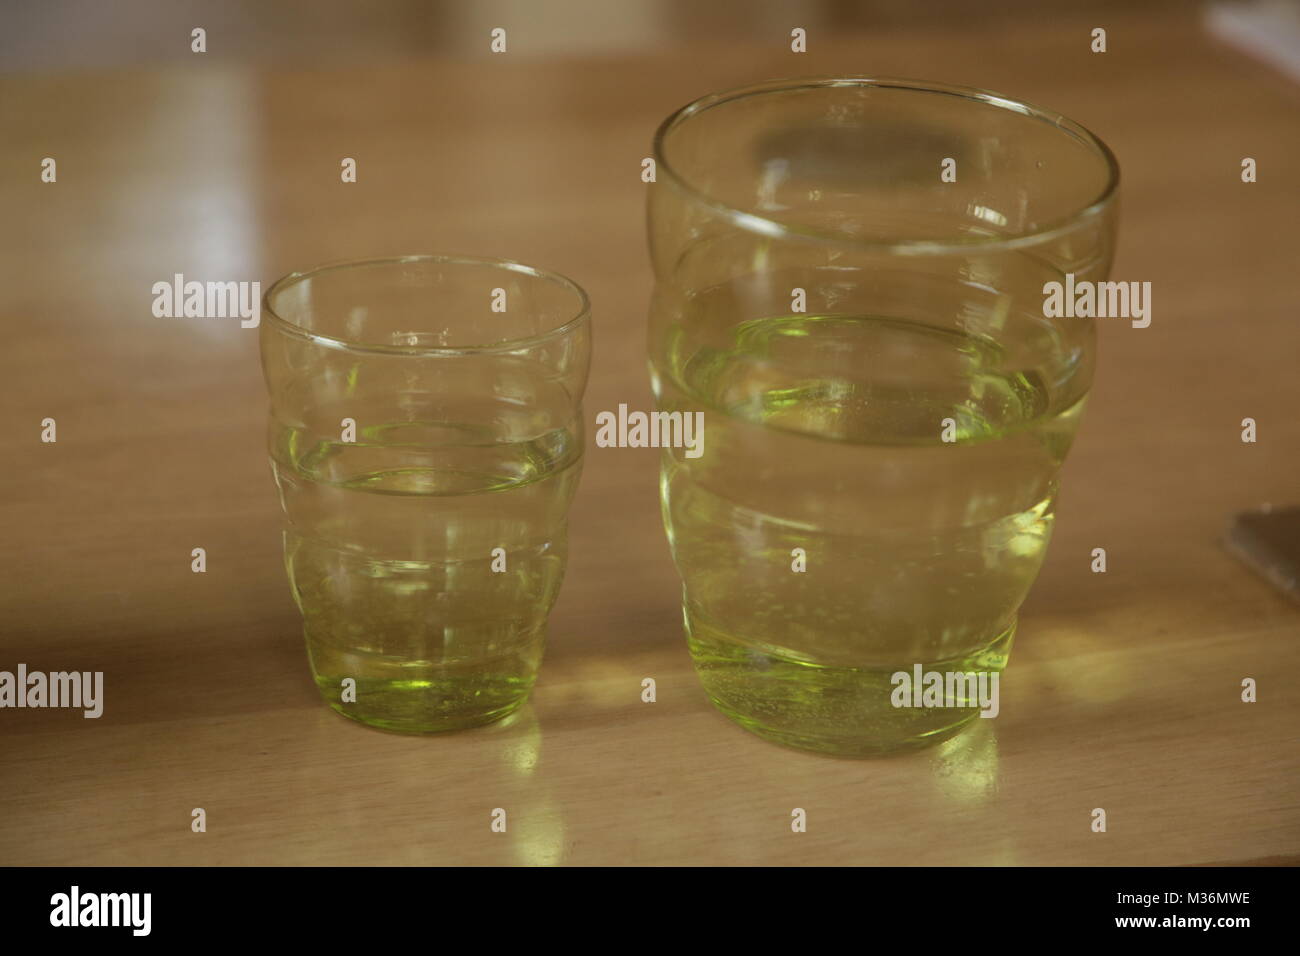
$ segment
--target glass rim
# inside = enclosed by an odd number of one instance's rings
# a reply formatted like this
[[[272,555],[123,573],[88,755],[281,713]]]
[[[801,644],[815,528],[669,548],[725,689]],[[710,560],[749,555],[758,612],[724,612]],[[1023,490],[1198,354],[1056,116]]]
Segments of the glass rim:
[[[271,320],[269,325],[295,337],[305,339],[325,347],[352,352],[416,355],[461,355],[519,351],[571,334],[590,320],[590,301],[586,292],[578,283],[559,273],[504,258],[429,254],[406,255],[340,260],[285,274],[271,284],[262,297],[263,318]],[[526,275],[548,282],[576,295],[578,308],[575,314],[555,327],[533,335],[487,344],[456,346],[401,345],[365,342],[311,330],[281,315],[272,305],[272,296],[306,279],[354,268],[401,265],[408,263],[435,263],[454,266],[484,266]]]
[[[855,74],[846,74],[769,80],[708,94],[674,111],[660,125],[654,134],[652,150],[657,169],[666,174],[666,181],[693,201],[709,208],[741,229],[777,238],[904,255],[947,255],[1016,249],[1048,242],[1076,229],[1108,208],[1117,196],[1120,174],[1118,160],[1103,140],[1086,127],[1060,113],[986,89],[926,81]],[[1100,195],[1084,206],[1066,216],[1018,234],[1002,238],[877,240],[846,237],[793,228],[779,221],[729,205],[687,182],[664,156],[665,139],[674,129],[712,108],[754,96],[815,88],[860,86],[953,96],[1022,114],[1028,118],[1044,121],[1090,146],[1106,166],[1107,178]]]

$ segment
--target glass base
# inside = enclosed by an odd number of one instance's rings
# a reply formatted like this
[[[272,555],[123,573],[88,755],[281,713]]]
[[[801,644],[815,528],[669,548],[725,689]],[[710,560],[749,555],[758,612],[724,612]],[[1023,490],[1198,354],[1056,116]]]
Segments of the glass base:
[[[308,654],[315,682],[324,702],[340,715],[368,726],[396,733],[427,734],[460,730],[496,722],[518,709],[527,699],[534,684],[542,655],[545,633],[540,629],[525,643],[483,660],[446,663],[401,658],[359,649],[342,650],[307,637]]]
[[[899,686],[892,676],[901,670],[914,675],[913,662],[886,669],[828,666],[793,659],[732,639],[698,618],[685,608],[689,646],[696,670],[711,701],[725,715],[757,736],[788,747],[845,757],[881,756],[933,746],[956,735],[980,715],[978,700],[961,696],[942,698],[943,706],[894,706]],[[922,673],[1001,672],[1006,664],[1015,633],[1015,622],[981,650],[957,659],[922,663]]]
[[[443,733],[472,728],[496,722],[514,712],[527,700],[530,688],[515,689],[508,694],[498,691],[485,693],[485,699],[477,699],[462,686],[441,688],[436,685],[417,689],[405,687],[376,688],[372,686],[358,692],[358,702],[341,702],[337,681],[322,682],[318,680],[318,688],[326,704],[337,713],[349,719],[370,727],[396,733],[418,735]],[[448,698],[447,690],[465,699]],[[366,706],[359,704],[364,695]]]

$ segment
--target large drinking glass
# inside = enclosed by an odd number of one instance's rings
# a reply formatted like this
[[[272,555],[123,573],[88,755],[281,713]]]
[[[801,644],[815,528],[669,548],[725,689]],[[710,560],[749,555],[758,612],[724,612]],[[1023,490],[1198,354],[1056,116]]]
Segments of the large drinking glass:
[[[773,82],[703,98],[670,116],[656,134],[657,183],[649,191],[649,238],[656,280],[649,335],[652,382],[661,412],[703,412],[706,441],[701,456],[671,447],[662,455],[662,507],[673,556],[682,579],[685,626],[696,669],[714,705],[752,732],[789,745],[850,756],[890,752],[944,739],[989,707],[948,679],[942,698],[899,698],[900,675],[996,675],[1007,664],[1019,608],[1039,570],[1052,528],[1060,468],[1076,432],[1094,372],[1095,321],[1045,317],[1046,284],[1104,280],[1110,266],[1116,225],[1117,164],[1094,135],[1061,115],[981,91],[906,81],[846,78]]]
[[[581,400],[589,367],[590,327],[586,294],[566,278],[508,261],[422,256],[346,263],[285,276],[267,291],[261,330],[262,361],[270,396],[270,458],[284,513],[284,559],[293,595],[301,611],[311,669],[322,698],[340,714],[387,730],[430,733],[498,720],[525,701],[540,665],[548,615],[560,587],[566,560],[566,513],[579,479],[583,450]]]

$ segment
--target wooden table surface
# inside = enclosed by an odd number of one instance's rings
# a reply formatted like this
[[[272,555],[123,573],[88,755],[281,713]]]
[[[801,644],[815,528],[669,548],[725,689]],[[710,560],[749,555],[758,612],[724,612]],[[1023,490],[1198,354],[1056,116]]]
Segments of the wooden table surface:
[[[1295,290],[1300,189],[1300,96],[1286,79],[1205,38],[1190,7],[1184,19],[1109,16],[1109,53],[1089,52],[1090,21],[974,30],[943,25],[863,35],[813,36],[808,54],[791,54],[788,35],[738,45],[717,32],[669,51],[572,60],[512,53],[283,70],[200,58],[147,70],[0,77],[0,207],[4,212],[0,299],[7,365],[0,386],[0,526],[4,526],[0,669],[103,670],[106,706],[99,721],[68,710],[0,710],[0,864],[1202,864],[1300,861],[1300,609],[1227,554],[1218,542],[1234,511],[1300,500],[1300,321]],[[571,559],[532,702],[500,726],[418,739],[367,730],[327,711],[313,688],[281,561],[278,507],[267,468],[257,334],[230,319],[157,319],[150,286],[171,276],[262,280],[329,260],[424,251],[507,256],[558,270],[583,283],[594,301],[596,349],[586,411],[650,406],[643,331],[650,284],[640,167],[659,119],[696,95],[768,77],[841,71],[918,77],[990,88],[1060,109],[1106,138],[1123,164],[1121,240],[1113,278],[1153,282],[1153,325],[1102,323],[1099,373],[1081,434],[1065,469],[1055,541],[1023,614],[998,717],[933,750],[883,760],[840,760],[785,750],[745,733],[711,708],[693,672],[680,626],[679,588],[659,521],[656,450],[591,447],[571,522]],[[339,183],[341,157],[358,159],[359,182]],[[57,158],[58,183],[39,182],[44,156]],[[1258,679],[1258,703],[1240,702],[1242,678]],[[1090,572],[1092,548],[1107,548],[1108,573]],[[1245,156],[1258,160],[1259,182],[1239,181]],[[1258,443],[1240,441],[1242,418],[1258,420]],[[57,444],[39,441],[43,418],[57,419]],[[658,702],[640,702],[642,678],[657,679]],[[1090,832],[1092,808],[1108,811],[1107,833]],[[193,547],[207,549],[207,573],[190,572]],[[790,832],[793,807],[807,810],[807,833]],[[491,832],[490,812],[507,809],[508,832]],[[207,832],[190,831],[194,807],[206,809]]]

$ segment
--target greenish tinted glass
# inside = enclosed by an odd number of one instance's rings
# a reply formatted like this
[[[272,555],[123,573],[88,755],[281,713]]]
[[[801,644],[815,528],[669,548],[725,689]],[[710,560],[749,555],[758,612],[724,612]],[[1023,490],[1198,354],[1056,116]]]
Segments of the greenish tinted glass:
[[[548,613],[559,591],[566,560],[566,514],[579,479],[583,450],[581,400],[590,359],[590,323],[585,293],[568,279],[506,261],[423,256],[348,263],[285,276],[268,291],[261,328],[262,359],[270,396],[270,455],[285,518],[285,565],[301,613],[312,672],[323,699],[344,716],[393,731],[430,733],[499,720],[525,701],[540,665]]]
[[[1020,606],[1038,572],[1051,532],[1059,471],[1076,431],[1093,375],[1094,320],[1044,318],[1044,285],[1071,273],[1079,280],[1103,280],[1110,266],[1116,223],[1117,166],[1107,148],[1085,129],[1058,115],[984,92],[901,81],[849,78],[771,83],[704,98],[669,117],[655,138],[658,181],[649,194],[649,232],[656,282],[649,333],[651,375],[660,410],[705,413],[705,454],[695,459],[669,448],[662,458],[661,494],[665,525],[683,585],[685,627],[697,671],[714,704],[741,725],[779,743],[845,755],[884,753],[945,739],[976,716],[973,698],[948,696],[939,707],[897,707],[893,698],[898,672],[997,673],[1006,665]]]

